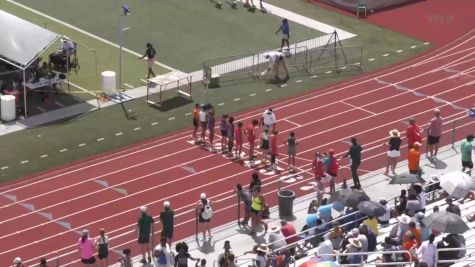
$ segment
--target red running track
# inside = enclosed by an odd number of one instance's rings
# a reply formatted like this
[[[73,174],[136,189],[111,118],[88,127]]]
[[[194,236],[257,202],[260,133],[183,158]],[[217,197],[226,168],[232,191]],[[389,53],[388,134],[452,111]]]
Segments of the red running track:
[[[14,257],[21,256],[25,261],[25,266],[31,266],[37,263],[40,257],[54,258],[59,257],[62,266],[79,266],[77,248],[78,232],[85,228],[95,234],[102,226],[108,230],[113,250],[131,246],[136,255],[139,250],[136,245],[134,229],[139,206],[147,205],[151,214],[156,218],[162,208],[162,202],[168,199],[176,213],[175,224],[176,241],[194,234],[194,206],[201,192],[207,192],[215,210],[212,225],[217,226],[230,222],[235,218],[235,195],[231,192],[236,183],[248,184],[251,173],[256,170],[262,173],[263,189],[270,204],[275,206],[277,185],[297,191],[297,195],[308,194],[312,179],[310,162],[315,151],[324,151],[331,147],[341,156],[347,151],[349,138],[356,136],[364,147],[361,173],[377,170],[384,166],[386,148],[381,145],[387,139],[389,129],[397,128],[404,133],[408,117],[415,117],[421,126],[426,126],[434,108],[440,108],[446,123],[441,141],[443,145],[450,144],[452,125],[456,126],[456,140],[460,139],[469,131],[473,131],[471,121],[466,115],[466,109],[475,103],[475,30],[456,41],[416,59],[383,71],[366,75],[360,78],[330,86],[304,95],[272,104],[279,121],[278,128],[282,141],[290,131],[295,131],[299,141],[297,162],[299,179],[289,178],[286,171],[276,174],[266,172],[264,166],[259,165],[254,169],[248,167],[241,161],[232,161],[219,154],[213,154],[192,144],[189,139],[190,131],[184,131],[45,173],[0,187],[0,265],[9,265]],[[240,121],[249,121],[260,116],[262,109],[257,109],[234,116]],[[281,159],[280,166],[286,170],[285,147],[280,146]],[[344,166],[339,176],[340,180],[350,177],[348,167]],[[196,172],[192,173],[186,168],[193,168]]]

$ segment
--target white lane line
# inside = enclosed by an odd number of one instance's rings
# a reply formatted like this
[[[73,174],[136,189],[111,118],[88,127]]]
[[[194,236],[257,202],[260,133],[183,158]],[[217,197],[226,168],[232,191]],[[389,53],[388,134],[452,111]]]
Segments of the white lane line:
[[[332,72],[334,71],[330,70],[325,72],[327,74],[333,73]]]
[[[236,102],[241,100],[241,98],[236,98],[232,101]]]
[[[249,95],[251,97],[256,96],[256,93],[253,93]]]
[[[318,77],[317,75],[312,75],[311,78],[314,79]]]
[[[99,138],[98,137],[97,142],[100,142],[106,139],[104,138]]]
[[[141,127],[137,127],[132,130],[136,131],[141,130]]]
[[[79,146],[77,147],[81,147],[86,146],[86,143],[82,143],[77,145]]]
[[[374,61],[375,59],[376,58],[372,58],[368,59],[368,61]]]
[[[185,116],[189,116],[193,114],[190,112],[191,113],[186,113]]]
[[[115,134],[115,136],[119,136],[123,135],[123,132],[119,132]]]
[[[4,170],[9,168],[9,166],[5,166],[1,167],[1,170]]]
[[[130,89],[131,89],[135,88],[131,85],[127,83],[124,83],[122,84]]]
[[[269,88],[270,89],[266,89],[265,92],[269,92],[273,90]]]
[[[301,127],[301,125],[292,121],[288,120],[289,119],[285,119],[283,120],[295,126],[300,127]]]
[[[41,158],[45,158],[49,156],[46,154],[44,154],[39,157]]]
[[[389,56],[389,54],[385,53],[387,54],[384,54],[381,56],[385,57]]]
[[[170,120],[168,121],[175,120],[175,117],[171,117],[167,119]]]
[[[403,52],[403,50],[399,49],[401,50],[398,50],[395,52],[399,53]]]
[[[66,148],[62,149],[58,151],[62,153],[68,151],[68,149]]]
[[[226,103],[219,103],[216,105],[221,106],[222,106]]]
[[[29,160],[25,160],[23,161],[19,162],[22,164],[30,163],[29,162]]]
[[[409,48],[413,49],[417,47],[418,46],[414,45]]]
[[[296,80],[295,82],[297,83],[301,83],[303,81],[301,80]]]
[[[151,125],[153,126],[158,124],[158,122],[152,122]]]
[[[373,115],[377,115],[377,113],[373,112],[370,111],[361,107],[353,105],[343,101],[340,101],[340,103],[347,105],[354,108],[354,109],[358,109],[364,111]]]
[[[426,45],[429,45],[431,43],[429,42],[426,42],[422,44]]]

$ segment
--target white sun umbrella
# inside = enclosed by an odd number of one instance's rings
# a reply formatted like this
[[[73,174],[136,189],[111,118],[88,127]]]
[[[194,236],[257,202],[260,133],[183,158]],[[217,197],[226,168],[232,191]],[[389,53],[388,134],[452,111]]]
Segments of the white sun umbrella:
[[[461,198],[465,196],[470,190],[475,190],[475,179],[471,178],[469,175],[464,172],[458,171],[447,173],[440,176],[440,187],[446,191],[450,196],[457,198]]]

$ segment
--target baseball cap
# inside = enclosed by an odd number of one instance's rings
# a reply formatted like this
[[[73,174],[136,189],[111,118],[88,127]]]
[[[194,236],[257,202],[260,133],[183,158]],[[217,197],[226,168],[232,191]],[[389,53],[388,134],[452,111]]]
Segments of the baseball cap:
[[[170,202],[169,201],[165,201],[163,205],[165,206],[163,207],[169,207],[170,206]]]
[[[13,262],[13,263],[17,263],[16,264],[23,262],[22,261],[20,257],[16,257]]]
[[[200,198],[201,199],[206,199],[206,194],[205,193],[201,193]]]
[[[141,206],[140,209],[141,212],[146,212],[147,211],[147,207],[145,206]]]

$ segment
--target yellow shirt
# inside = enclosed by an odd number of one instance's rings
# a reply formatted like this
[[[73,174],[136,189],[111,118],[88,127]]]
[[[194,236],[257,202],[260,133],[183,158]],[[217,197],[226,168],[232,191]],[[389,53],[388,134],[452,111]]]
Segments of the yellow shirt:
[[[251,208],[255,210],[260,211],[262,210],[262,202],[259,196],[255,197],[252,197],[252,201]]]
[[[363,221],[363,224],[366,224],[373,233],[374,233],[377,237],[379,232],[378,227],[378,221],[375,217],[372,219],[368,218]]]

